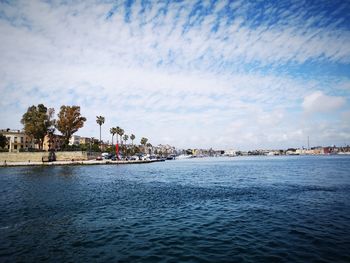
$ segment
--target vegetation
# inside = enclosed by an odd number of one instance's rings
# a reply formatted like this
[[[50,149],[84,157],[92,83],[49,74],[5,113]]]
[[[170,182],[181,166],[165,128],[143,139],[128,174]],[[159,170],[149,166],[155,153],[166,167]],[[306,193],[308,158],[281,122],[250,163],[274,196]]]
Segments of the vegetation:
[[[124,155],[128,156],[130,154],[129,150],[127,146],[127,141],[129,137],[127,134],[124,134],[123,138],[124,142],[124,144],[123,151]]]
[[[7,137],[2,134],[0,134],[0,148],[5,148],[7,146],[8,142]]]
[[[135,138],[136,138],[134,134],[132,134],[131,133],[130,138],[132,141],[132,145],[133,147],[133,142]]]
[[[148,139],[144,137],[142,137],[140,142],[141,144],[141,145],[145,146],[147,143]]]
[[[146,145],[148,149],[150,155],[152,153],[152,149],[150,148],[152,148],[152,144],[151,143],[147,143]]]
[[[117,128],[113,127],[111,129],[110,127],[110,132],[112,135],[112,147],[113,145],[113,140],[114,136],[117,132]]]
[[[81,128],[84,126],[84,122],[87,121],[85,117],[81,116],[80,110],[80,106],[67,106],[63,105],[62,107],[61,105],[60,111],[58,115],[58,119],[56,124],[56,128],[61,132],[64,138],[65,143],[63,144],[66,146],[68,145],[70,137]]]
[[[101,116],[96,116],[96,122],[99,126],[100,130],[100,141],[94,139],[92,143],[76,145],[69,145],[69,141],[72,135],[85,125],[86,118],[80,115],[80,106],[68,106],[64,105],[60,107],[60,111],[57,115],[57,122],[53,117],[55,112],[53,108],[46,108],[43,104],[39,104],[36,106],[34,105],[28,108],[27,112],[23,114],[21,121],[24,126],[24,130],[27,135],[33,138],[39,149],[31,149],[40,151],[43,149],[43,144],[45,136],[49,136],[49,149],[50,147],[52,138],[54,135],[55,127],[64,136],[64,145],[59,149],[64,150],[100,151],[101,151],[102,136],[101,132],[101,128],[105,121],[105,117]],[[110,133],[112,136],[112,145],[106,149],[106,151],[115,152],[114,141],[114,137],[116,134],[117,142],[120,140],[122,152],[126,155],[132,155],[146,151],[147,147],[151,148],[151,144],[147,143],[148,139],[144,137],[141,138],[141,145],[143,146],[134,145],[134,141],[136,137],[134,134],[129,135],[125,134],[124,130],[118,126],[110,128]],[[0,133],[0,149],[5,148],[8,143],[7,138]],[[126,145],[129,138],[131,141],[131,147]],[[30,149],[24,149],[22,150],[29,151]]]
[[[28,108],[27,112],[22,116],[21,122],[24,126],[24,130],[27,135],[33,137],[38,145],[39,145],[39,149],[42,149],[43,145],[44,138],[47,133],[49,128],[55,124],[55,120],[52,119],[54,113],[54,109],[45,107],[42,103],[36,106],[34,105]]]
[[[120,137],[121,145],[122,143],[122,137],[124,134],[124,129],[121,129],[120,127],[119,133],[118,133]]]
[[[105,121],[105,117],[101,116],[96,116],[96,121],[97,123],[100,127],[100,142],[99,140],[100,144],[102,140],[101,139],[101,127],[104,123]]]
[[[121,128],[118,126],[116,127],[116,131],[117,137],[116,135],[117,141],[117,145],[118,143],[118,136],[120,132]]]
[[[143,145],[144,152],[146,152],[146,147],[145,147],[147,143],[148,139],[144,137],[142,137],[140,141],[141,145]]]
[[[129,137],[126,133],[123,137],[123,139],[125,143],[126,145],[126,143],[129,138]]]

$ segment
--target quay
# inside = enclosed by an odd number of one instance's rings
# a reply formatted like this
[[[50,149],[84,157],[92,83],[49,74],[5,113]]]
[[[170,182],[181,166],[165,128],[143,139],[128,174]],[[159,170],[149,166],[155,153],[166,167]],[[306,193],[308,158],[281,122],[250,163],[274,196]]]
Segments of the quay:
[[[73,160],[69,161],[64,161],[42,162],[2,162],[0,163],[0,167],[8,167],[29,166],[54,166],[75,165],[114,165],[133,164],[141,164],[157,162],[163,161],[165,160],[134,160],[126,161],[120,160],[116,161],[108,160],[85,160],[81,161],[77,160]]]

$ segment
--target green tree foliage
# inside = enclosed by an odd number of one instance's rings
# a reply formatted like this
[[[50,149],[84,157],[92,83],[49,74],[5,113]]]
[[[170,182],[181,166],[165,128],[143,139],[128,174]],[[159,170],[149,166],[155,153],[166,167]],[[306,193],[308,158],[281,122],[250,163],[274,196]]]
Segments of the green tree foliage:
[[[133,154],[132,152],[133,156],[135,154],[141,153],[141,151],[139,147],[135,146],[134,146],[132,150]]]
[[[121,144],[122,142],[122,137],[124,134],[124,129],[120,128],[119,132],[118,135],[119,133]]]
[[[146,146],[148,139],[144,137],[142,137],[140,141],[140,142],[143,147],[143,151],[146,152]]]
[[[148,153],[151,154],[152,152],[152,144],[151,143],[147,143],[146,145],[148,149]]]
[[[0,134],[0,148],[5,148],[7,146],[8,142],[7,137],[2,134]]]
[[[119,141],[118,139],[118,136],[120,133],[121,128],[118,126],[116,127],[116,131],[117,137],[116,135],[117,141],[117,145]]]
[[[140,142],[141,144],[141,145],[145,146],[147,143],[148,139],[144,137],[142,137]]]
[[[97,123],[100,127],[100,144],[101,142],[101,127],[104,123],[105,121],[105,117],[101,116],[96,116],[96,121]]]
[[[66,147],[68,145],[70,137],[81,128],[84,126],[84,122],[87,121],[85,117],[81,116],[80,110],[80,106],[67,106],[63,105],[62,107],[61,105],[60,111],[58,115],[58,119],[56,124],[56,128],[61,132],[64,137]]]
[[[128,138],[129,140],[129,136],[126,134],[125,133],[123,137],[124,143],[124,151],[123,149],[124,155],[128,155],[129,154],[128,151],[127,143],[126,145]]]
[[[130,138],[132,140],[132,144],[133,146],[133,142],[135,138],[136,138],[134,134],[132,134],[131,133]]]
[[[117,128],[113,127],[111,129],[110,127],[110,132],[112,135],[112,146],[113,144],[113,140],[114,136],[117,132]]]
[[[28,108],[27,112],[22,116],[21,122],[24,126],[24,130],[27,135],[33,137],[38,144],[40,149],[42,149],[44,138],[47,133],[48,129],[53,126],[55,122],[52,118],[55,110],[51,108],[49,109],[42,104],[40,104],[37,106],[34,105]]]
[[[123,139],[125,143],[126,145],[126,143],[129,138],[129,137],[126,133],[123,137]]]

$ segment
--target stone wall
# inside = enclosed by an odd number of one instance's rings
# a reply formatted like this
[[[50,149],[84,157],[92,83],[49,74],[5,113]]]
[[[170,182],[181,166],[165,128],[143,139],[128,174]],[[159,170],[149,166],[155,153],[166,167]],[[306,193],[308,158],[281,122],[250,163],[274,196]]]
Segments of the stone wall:
[[[48,157],[48,152],[21,152],[17,153],[7,152],[0,152],[0,162],[29,162],[27,161],[34,162],[41,162],[43,157],[46,158]],[[86,160],[90,159],[92,157],[88,158],[87,152],[77,151],[73,152],[57,152],[55,153],[57,161]]]

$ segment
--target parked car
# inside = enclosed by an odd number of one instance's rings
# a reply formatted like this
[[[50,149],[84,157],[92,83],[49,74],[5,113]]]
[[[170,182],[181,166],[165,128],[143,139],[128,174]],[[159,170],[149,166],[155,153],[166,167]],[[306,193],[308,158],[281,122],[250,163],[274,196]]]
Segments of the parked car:
[[[103,152],[105,153],[101,153],[102,160],[103,159],[108,159],[108,157],[109,153]]]
[[[115,154],[111,153],[110,153],[103,158],[108,159],[112,159],[114,156],[115,158]]]
[[[98,156],[97,155],[96,160],[100,161],[104,159],[103,158],[102,156]]]

